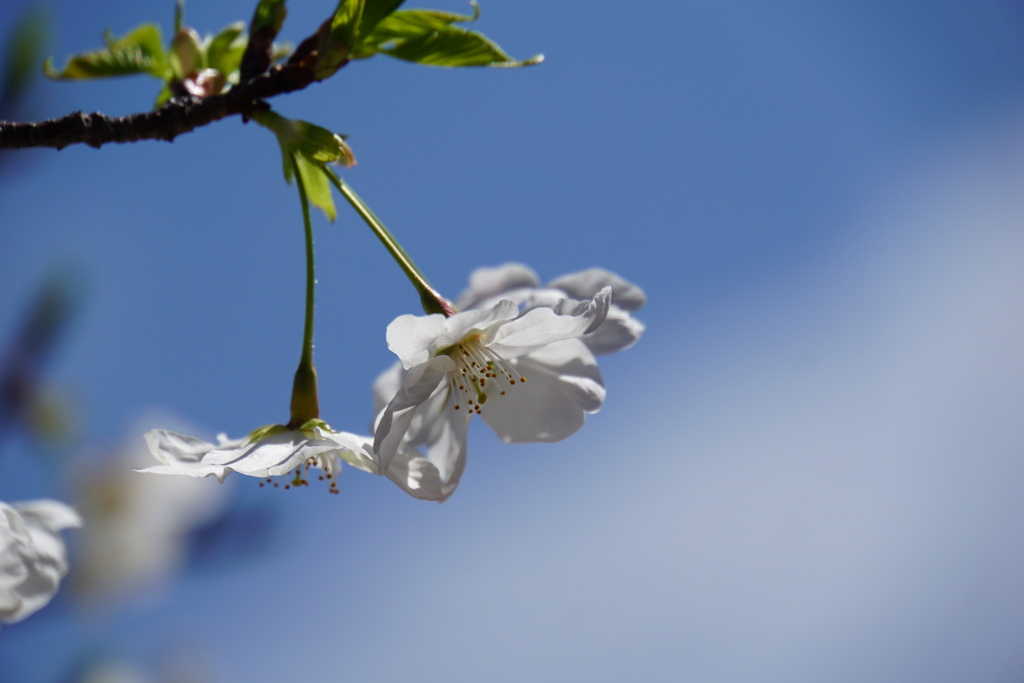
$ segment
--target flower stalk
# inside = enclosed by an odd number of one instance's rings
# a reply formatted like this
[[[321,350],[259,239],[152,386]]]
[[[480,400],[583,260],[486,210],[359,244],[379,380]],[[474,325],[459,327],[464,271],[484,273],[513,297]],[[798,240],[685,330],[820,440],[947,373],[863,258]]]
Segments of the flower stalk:
[[[387,250],[419,293],[422,307],[426,314],[440,313],[450,318],[458,311],[438,291],[431,286],[425,277],[388,229],[369,207],[348,184],[328,168],[329,179],[336,188],[361,217]]]
[[[314,300],[315,276],[313,236],[308,197],[303,178],[293,152],[291,158],[302,209],[304,227],[306,254],[306,285],[304,331],[301,356],[294,378],[290,409],[291,417],[288,428],[295,429],[312,420],[319,418],[319,409],[317,375],[313,360]]]

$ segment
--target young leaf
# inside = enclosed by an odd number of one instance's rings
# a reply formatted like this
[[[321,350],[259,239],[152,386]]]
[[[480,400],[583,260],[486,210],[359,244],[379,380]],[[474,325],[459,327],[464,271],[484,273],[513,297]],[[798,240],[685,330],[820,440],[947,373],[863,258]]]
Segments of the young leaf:
[[[474,2],[474,16],[430,10],[413,10],[397,11],[384,18],[363,41],[354,57],[367,57],[379,52],[401,59],[428,65],[453,67],[464,66],[519,67],[539,63],[544,58],[539,55],[527,60],[519,61],[512,58],[493,42],[479,33],[454,26],[456,22],[474,21],[479,14],[479,9]]]
[[[158,109],[170,100],[173,96],[170,87],[169,82],[165,82],[161,90],[158,94],[153,106],[154,110]]]
[[[287,11],[285,4],[286,0],[260,0],[254,12],[250,27],[251,34],[260,31],[269,32],[271,42],[283,25]]]
[[[122,38],[115,38],[108,33],[105,37],[107,47],[96,51],[76,55],[70,58],[64,68],[59,72],[53,69],[50,58],[44,65],[44,72],[48,77],[56,79],[85,79],[145,73],[161,79],[165,78],[168,66],[166,55],[164,51],[159,27],[154,24],[143,24]]]
[[[354,52],[358,51],[364,37],[384,19],[391,14],[402,4],[403,0],[339,0],[338,5],[330,20],[321,27],[317,43],[318,56],[314,68],[317,79],[322,80],[330,76],[348,61]]]
[[[365,0],[363,12],[358,32],[359,36],[366,36],[378,25],[380,21],[394,12],[403,4],[404,0]]]
[[[303,155],[296,153],[293,157],[295,161],[295,165],[301,177],[309,202],[322,210],[329,220],[333,222],[336,217],[336,211],[331,190],[322,164],[313,163]]]
[[[350,49],[354,44],[354,38],[358,35],[358,31],[363,15],[365,0],[340,0],[330,23],[329,39],[331,44],[339,46],[345,49]]]
[[[354,156],[342,137],[316,125],[303,121],[287,119],[269,110],[254,112],[252,119],[275,133],[281,149],[284,174],[287,182],[291,182],[295,167],[300,171],[310,202],[323,210],[330,220],[334,220],[336,213],[327,178],[326,163],[338,163],[351,167],[355,162]]]
[[[226,27],[210,40],[206,47],[206,54],[207,66],[217,70],[228,77],[239,69],[242,57],[248,41],[244,34],[245,28],[244,22],[236,22]]]
[[[272,62],[273,42],[281,28],[285,19],[287,12],[284,0],[260,0],[254,12],[250,26],[250,38],[241,58],[239,79],[246,81],[266,71]]]

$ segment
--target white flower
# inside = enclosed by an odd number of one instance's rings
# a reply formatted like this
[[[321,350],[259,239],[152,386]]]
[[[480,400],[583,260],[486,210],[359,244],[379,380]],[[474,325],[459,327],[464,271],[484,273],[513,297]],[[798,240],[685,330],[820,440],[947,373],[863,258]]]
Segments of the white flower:
[[[641,288],[606,270],[593,268],[557,278],[542,288],[536,273],[526,265],[509,263],[498,267],[477,269],[470,275],[470,287],[462,293],[456,303],[457,307],[463,310],[486,307],[501,298],[513,299],[524,311],[541,306],[553,307],[556,311],[564,312],[582,300],[589,299],[606,286],[612,289],[611,303],[605,320],[594,330],[579,337],[595,355],[602,355],[626,349],[636,343],[644,332],[644,325],[630,314],[646,304],[646,296]]]
[[[521,314],[517,302],[505,298],[490,306],[453,315],[399,316],[387,329],[388,346],[399,356],[403,370],[391,370],[375,386],[378,397],[394,390],[392,397],[377,417],[374,444],[381,471],[394,479],[391,467],[399,453],[398,467],[415,466],[414,473],[422,477],[435,473],[409,454],[409,448],[426,447],[426,460],[435,467],[450,496],[465,465],[466,428],[471,414],[478,414],[506,442],[560,441],[580,429],[587,413],[600,409],[605,393],[593,355],[577,338],[599,327],[607,314],[611,290],[605,288],[589,300],[574,304],[571,311],[539,306]]]
[[[68,571],[67,550],[58,532],[63,529],[81,526],[81,519],[71,507],[57,501],[44,499],[10,505],[0,501],[0,622],[11,623],[22,620],[48,603],[57,590],[60,580]]]
[[[153,430],[144,435],[150,452],[162,464],[137,470],[149,473],[183,475],[197,477],[215,476],[221,483],[229,472],[270,479],[287,474],[291,477],[285,488],[309,484],[304,475],[310,467],[322,470],[332,492],[337,492],[336,477],[343,461],[359,469],[377,473],[377,467],[368,449],[369,438],[345,432],[333,432],[322,423],[314,426],[304,425],[304,429],[290,429],[280,426],[259,430],[251,437],[229,441],[224,434],[218,436],[218,445],[194,437],[163,430]]]
[[[74,589],[77,595],[97,604],[116,598],[137,598],[164,585],[182,566],[186,558],[188,537],[193,530],[220,513],[227,503],[229,492],[227,487],[207,486],[201,481],[184,477],[139,477],[132,471],[132,467],[143,467],[152,462],[152,458],[139,436],[145,429],[141,424],[128,431],[132,438],[101,462],[90,462],[76,478],[76,506],[85,520],[75,559]]]

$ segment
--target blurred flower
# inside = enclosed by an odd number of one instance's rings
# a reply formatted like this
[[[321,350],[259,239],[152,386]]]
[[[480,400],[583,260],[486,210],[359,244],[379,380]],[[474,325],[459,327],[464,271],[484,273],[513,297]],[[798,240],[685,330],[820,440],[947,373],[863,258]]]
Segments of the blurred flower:
[[[403,453],[400,467],[414,466],[411,475],[435,475],[425,464],[430,462],[446,485],[441,499],[451,494],[465,465],[467,424],[472,414],[478,414],[506,442],[559,441],[580,429],[587,413],[599,410],[605,394],[593,355],[577,338],[597,328],[607,315],[611,290],[605,288],[589,300],[555,308],[540,306],[521,313],[517,302],[505,298],[487,307],[452,315],[400,316],[387,327],[388,346],[400,357],[402,368],[392,368],[378,379],[374,389],[378,404],[387,403],[379,413],[375,430],[374,450],[380,459],[380,470],[395,479],[390,469],[397,453]],[[408,448],[426,447],[426,462],[408,457]]]
[[[641,288],[606,270],[594,268],[559,277],[542,287],[535,272],[523,264],[509,263],[498,267],[477,269],[470,275],[470,287],[461,294],[456,305],[462,310],[487,307],[503,297],[517,302],[523,311],[540,306],[552,307],[558,310],[565,310],[575,305],[581,300],[590,299],[606,286],[611,288],[611,301],[606,318],[596,329],[579,337],[596,356],[627,349],[637,342],[644,332],[644,325],[630,315],[646,303],[646,296]]]
[[[185,562],[189,534],[219,513],[227,503],[228,491],[220,487],[205,486],[196,480],[173,477],[138,477],[131,469],[151,463],[151,457],[138,439],[142,429],[136,428],[129,431],[133,438],[112,457],[83,469],[76,479],[77,506],[86,522],[79,541],[76,545],[74,587],[77,593],[94,601],[136,594],[145,590],[152,590],[175,574]]]
[[[44,499],[10,505],[0,501],[0,621],[7,623],[20,621],[44,606],[56,593],[60,580],[68,571],[67,550],[58,532],[63,529],[81,526],[81,519],[73,509],[58,501]]]
[[[250,476],[271,478],[289,474],[289,481],[284,487],[308,485],[306,477],[309,468],[318,468],[329,482],[332,494],[337,492],[336,476],[340,472],[342,460],[359,469],[376,473],[377,467],[372,456],[367,450],[368,438],[345,432],[333,432],[321,421],[315,420],[299,429],[292,429],[279,425],[259,429],[247,438],[230,440],[223,434],[218,436],[218,445],[197,438],[165,430],[153,430],[144,435],[150,452],[162,464],[136,470],[141,472],[199,477],[216,476],[221,483],[230,471]]]

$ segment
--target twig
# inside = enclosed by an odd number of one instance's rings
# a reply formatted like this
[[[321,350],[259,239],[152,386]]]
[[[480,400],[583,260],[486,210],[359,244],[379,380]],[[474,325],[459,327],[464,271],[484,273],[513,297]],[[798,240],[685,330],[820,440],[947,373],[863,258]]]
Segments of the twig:
[[[187,97],[173,99],[157,110],[113,118],[99,112],[89,114],[79,111],[60,118],[34,123],[0,122],[0,149],[15,149],[37,147],[50,147],[60,149],[72,144],[84,143],[96,148],[109,143],[124,143],[150,139],[172,141],[179,135],[232,115],[246,115],[262,105],[262,99],[303,89],[314,81],[313,70],[306,63],[288,63],[277,66],[234,87],[226,93],[202,98]]]

